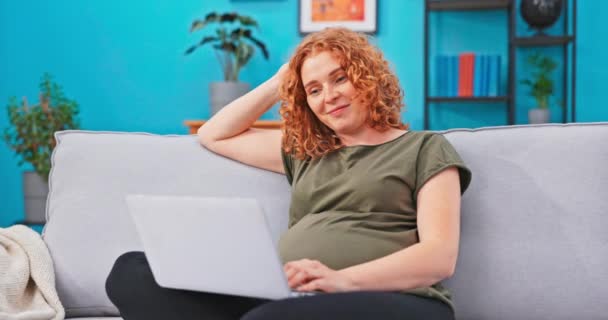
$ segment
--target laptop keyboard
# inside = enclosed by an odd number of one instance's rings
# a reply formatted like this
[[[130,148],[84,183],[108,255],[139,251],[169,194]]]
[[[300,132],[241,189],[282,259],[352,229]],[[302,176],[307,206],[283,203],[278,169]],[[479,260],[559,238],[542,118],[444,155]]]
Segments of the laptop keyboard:
[[[313,296],[317,294],[318,294],[318,292],[314,292],[296,291],[291,291],[289,297],[300,297],[309,296]]]

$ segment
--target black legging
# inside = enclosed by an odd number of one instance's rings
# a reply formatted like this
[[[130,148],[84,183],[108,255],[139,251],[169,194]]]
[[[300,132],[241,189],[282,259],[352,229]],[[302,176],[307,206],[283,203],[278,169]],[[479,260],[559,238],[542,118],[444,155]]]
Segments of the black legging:
[[[229,319],[256,320],[284,320],[347,319],[351,320],[366,319],[402,320],[419,319],[455,319],[451,308],[444,303],[433,299],[393,292],[364,291],[326,294],[278,300],[269,300],[202,292],[162,288],[156,284],[145,256],[143,252],[130,252],[122,255],[117,259],[106,281],[106,290],[110,299],[117,307],[125,320],[164,320],[168,319],[185,320],[193,319],[200,320],[212,319],[217,320]]]

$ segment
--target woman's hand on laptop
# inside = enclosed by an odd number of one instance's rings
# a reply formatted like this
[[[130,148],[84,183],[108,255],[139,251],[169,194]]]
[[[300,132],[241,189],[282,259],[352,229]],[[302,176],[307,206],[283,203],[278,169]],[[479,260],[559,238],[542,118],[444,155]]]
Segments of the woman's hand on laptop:
[[[283,268],[287,278],[290,287],[298,291],[314,291],[333,292],[356,291],[358,289],[353,280],[339,271],[334,270],[315,260],[303,259],[286,263]]]

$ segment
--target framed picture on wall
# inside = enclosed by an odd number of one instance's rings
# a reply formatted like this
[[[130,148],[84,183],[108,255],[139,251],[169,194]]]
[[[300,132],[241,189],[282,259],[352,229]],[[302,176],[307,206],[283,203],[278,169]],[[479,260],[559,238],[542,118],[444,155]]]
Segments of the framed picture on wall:
[[[372,34],[376,32],[377,28],[377,0],[299,0],[299,30],[301,34],[319,31],[327,27],[339,26],[348,28],[355,31],[363,32]]]

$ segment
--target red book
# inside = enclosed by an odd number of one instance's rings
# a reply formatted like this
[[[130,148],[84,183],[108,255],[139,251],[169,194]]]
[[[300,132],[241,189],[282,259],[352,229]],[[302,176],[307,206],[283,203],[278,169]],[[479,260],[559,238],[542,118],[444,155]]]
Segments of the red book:
[[[467,59],[464,53],[459,55],[458,76],[458,97],[462,97],[466,95],[466,69]]]
[[[472,81],[473,67],[474,55],[472,54],[467,54],[466,57],[467,61],[466,78],[466,95],[467,97],[472,96]]]
[[[469,97],[473,95],[473,85],[474,67],[475,53],[463,53],[459,55],[459,64],[458,77],[459,81],[458,88],[458,96],[463,97]]]

